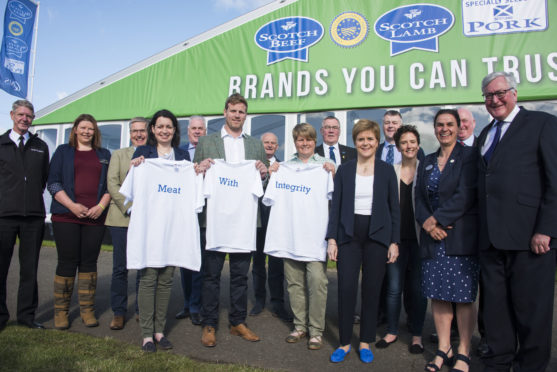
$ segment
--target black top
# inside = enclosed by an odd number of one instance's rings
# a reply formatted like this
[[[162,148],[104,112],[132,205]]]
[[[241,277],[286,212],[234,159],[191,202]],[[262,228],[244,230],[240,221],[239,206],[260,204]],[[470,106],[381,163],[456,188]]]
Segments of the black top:
[[[400,180],[400,199],[401,221],[401,240],[417,240],[417,234],[416,236],[414,213],[412,199],[412,195],[413,181],[408,185],[402,180]]]

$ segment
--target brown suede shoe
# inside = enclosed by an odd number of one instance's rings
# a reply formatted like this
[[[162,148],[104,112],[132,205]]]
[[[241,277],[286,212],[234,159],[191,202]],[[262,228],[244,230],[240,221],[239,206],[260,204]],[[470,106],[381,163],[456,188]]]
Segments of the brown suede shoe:
[[[124,316],[120,315],[114,315],[112,320],[110,324],[110,329],[113,330],[122,330],[124,327]]]
[[[216,346],[216,331],[214,327],[208,326],[204,326],[202,330],[202,336],[201,340],[202,344],[206,347],[212,347]]]
[[[236,326],[230,326],[230,334],[238,336],[240,336],[244,339],[248,341],[255,342],[260,341],[260,338],[253,332],[244,324],[240,324]]]

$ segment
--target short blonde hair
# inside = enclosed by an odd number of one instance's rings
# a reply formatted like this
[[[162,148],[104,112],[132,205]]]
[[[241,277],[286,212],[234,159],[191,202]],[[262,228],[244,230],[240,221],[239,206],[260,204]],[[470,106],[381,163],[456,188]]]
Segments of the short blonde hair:
[[[362,132],[371,130],[379,143],[380,139],[380,128],[379,124],[373,121],[366,119],[361,119],[356,122],[352,130],[353,143],[356,143],[356,139],[358,135]]]
[[[314,127],[307,123],[301,123],[296,125],[293,129],[292,134],[294,142],[296,142],[297,138],[300,136],[306,139],[315,141],[316,143],[317,137],[317,133]]]

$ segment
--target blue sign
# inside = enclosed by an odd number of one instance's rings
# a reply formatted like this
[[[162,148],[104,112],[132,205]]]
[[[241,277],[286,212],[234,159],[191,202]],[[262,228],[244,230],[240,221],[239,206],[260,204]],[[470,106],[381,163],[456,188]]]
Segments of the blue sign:
[[[0,55],[0,88],[12,95],[23,98],[27,98],[29,65],[29,60],[37,5],[33,2],[29,0],[9,0],[6,7],[4,19],[4,33]]]
[[[289,17],[272,21],[262,26],[256,33],[254,37],[257,46],[268,52],[267,59],[267,65],[272,64],[286,59],[290,59],[308,62],[308,48],[320,41],[324,33],[323,27],[320,23],[313,19],[305,17]]]
[[[387,12],[377,19],[374,26],[375,33],[383,39],[391,42],[391,56],[399,54],[414,49],[438,52],[438,37],[450,30],[454,23],[455,18],[451,11],[439,5],[427,4],[415,4],[398,7]]]

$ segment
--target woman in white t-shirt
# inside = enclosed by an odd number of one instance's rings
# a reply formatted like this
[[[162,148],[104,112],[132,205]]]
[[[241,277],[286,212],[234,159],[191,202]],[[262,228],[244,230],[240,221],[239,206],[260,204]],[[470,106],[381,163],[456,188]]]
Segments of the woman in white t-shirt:
[[[146,267],[140,270],[140,281],[138,294],[139,322],[143,338],[142,345],[142,350],[146,352],[153,352],[157,351],[156,342],[159,349],[167,350],[174,347],[164,335],[164,330],[166,322],[166,316],[172,285],[175,266],[167,266],[165,267]],[[178,147],[180,140],[180,133],[177,119],[169,110],[160,110],[155,113],[148,126],[148,145],[138,147],[135,152],[131,164],[136,166],[142,163],[145,158],[161,158],[169,160],[190,160],[188,151],[183,150]]]
[[[322,345],[322,336],[325,325],[325,315],[328,279],[326,273],[326,261],[302,261],[284,258],[284,273],[294,318],[294,329],[286,338],[286,342],[295,343],[309,335],[308,348],[312,350],[319,350]],[[286,163],[312,163],[323,164],[323,168],[334,175],[335,166],[332,161],[315,153],[317,133],[311,125],[306,123],[296,124],[292,132],[297,154]],[[275,162],[269,169],[270,174],[278,170],[279,163]]]
[[[375,156],[380,137],[379,124],[362,118],[354,126],[352,134],[357,151],[357,158],[340,166],[337,171],[327,233],[329,259],[337,262],[340,347],[336,349],[329,359],[333,362],[342,362],[350,351],[350,344],[353,327],[353,318],[358,290],[360,266],[362,270],[362,302],[359,353],[361,362],[369,363],[374,359],[369,345],[375,341],[377,315],[380,291],[387,263],[394,263],[398,256],[398,246],[400,235],[400,213],[397,180],[393,167]]]

